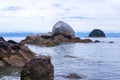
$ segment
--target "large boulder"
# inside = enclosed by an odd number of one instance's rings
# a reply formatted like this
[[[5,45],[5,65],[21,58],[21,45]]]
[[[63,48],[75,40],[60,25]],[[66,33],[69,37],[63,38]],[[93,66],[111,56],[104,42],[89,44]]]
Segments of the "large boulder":
[[[105,37],[105,34],[102,30],[98,29],[94,29],[89,35],[89,37]]]
[[[25,64],[21,72],[21,80],[53,80],[54,78],[54,68],[51,62],[51,58],[48,56],[41,56],[38,58],[32,59],[31,61]]]
[[[62,35],[68,37],[75,38],[75,32],[71,26],[66,23],[62,21],[58,21],[53,27],[52,31],[53,35],[59,35],[57,34]]]
[[[22,67],[25,63],[30,61],[31,59],[37,57],[34,55],[36,54],[32,52],[27,46],[23,45],[21,45],[21,44],[16,42],[12,40],[6,41],[4,39],[0,41],[0,67],[9,66]]]

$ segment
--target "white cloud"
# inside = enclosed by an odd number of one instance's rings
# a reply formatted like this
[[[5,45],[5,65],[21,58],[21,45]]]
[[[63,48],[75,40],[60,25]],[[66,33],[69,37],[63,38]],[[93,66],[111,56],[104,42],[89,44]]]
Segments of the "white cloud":
[[[51,31],[52,26],[57,22],[57,21],[62,20],[66,22],[72,26],[75,30],[76,31],[90,31],[95,28],[99,28],[104,30],[105,31],[109,31],[120,32],[119,26],[120,18],[120,4],[119,6],[120,0],[0,0],[0,24],[2,28],[0,31],[2,32],[11,31],[35,31],[46,32]]]

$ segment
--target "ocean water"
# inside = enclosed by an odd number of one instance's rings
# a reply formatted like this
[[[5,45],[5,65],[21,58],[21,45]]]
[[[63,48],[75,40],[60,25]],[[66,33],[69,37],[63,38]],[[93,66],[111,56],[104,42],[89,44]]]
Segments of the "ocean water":
[[[99,40],[102,42],[100,43],[77,43],[63,44],[58,46],[50,47],[42,47],[31,45],[27,45],[30,49],[39,55],[47,55],[51,56],[51,59],[54,66],[54,68],[55,74],[54,72],[55,77],[54,80],[120,80],[120,38],[90,38],[94,41],[95,40]],[[13,68],[9,67],[9,68],[0,69],[0,80],[20,80],[20,69]],[[74,73],[82,77],[81,79],[69,79],[62,76],[64,75],[69,75],[70,73]],[[25,38],[23,37],[5,37],[6,40],[12,39],[18,42],[23,39]],[[112,41],[115,43],[110,43],[108,42]]]

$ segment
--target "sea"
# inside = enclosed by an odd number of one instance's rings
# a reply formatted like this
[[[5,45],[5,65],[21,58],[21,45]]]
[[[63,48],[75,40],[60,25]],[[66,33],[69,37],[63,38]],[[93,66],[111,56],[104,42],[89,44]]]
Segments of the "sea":
[[[89,33],[78,33],[75,35],[79,37],[82,39],[89,38],[87,39],[92,39],[93,41],[98,40],[102,42],[98,43],[70,43],[62,44],[57,46],[49,47],[43,47],[31,45],[25,45],[28,46],[34,53],[35,51],[36,55],[47,55],[51,56],[51,61],[54,66],[54,80],[120,80],[120,34],[109,33],[106,38],[90,38],[86,36]],[[20,73],[21,69],[12,67],[7,67],[5,68],[0,68],[0,80],[20,80]],[[22,36],[16,36],[12,35],[14,36],[3,36],[5,40],[14,40],[17,42],[21,41],[22,40],[26,37],[26,35]],[[76,74],[80,76],[82,77],[79,79],[71,79],[64,77],[72,73]],[[113,41],[112,42],[112,43],[109,42]]]

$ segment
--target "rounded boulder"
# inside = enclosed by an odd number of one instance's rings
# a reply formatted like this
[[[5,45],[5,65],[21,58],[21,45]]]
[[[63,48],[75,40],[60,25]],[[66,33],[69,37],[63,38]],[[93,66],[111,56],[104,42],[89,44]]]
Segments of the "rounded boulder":
[[[98,29],[94,29],[89,35],[89,37],[105,37],[105,34],[102,30]]]
[[[52,31],[53,35],[62,35],[68,37],[75,38],[75,32],[71,26],[66,23],[62,21],[58,21],[53,27]]]

